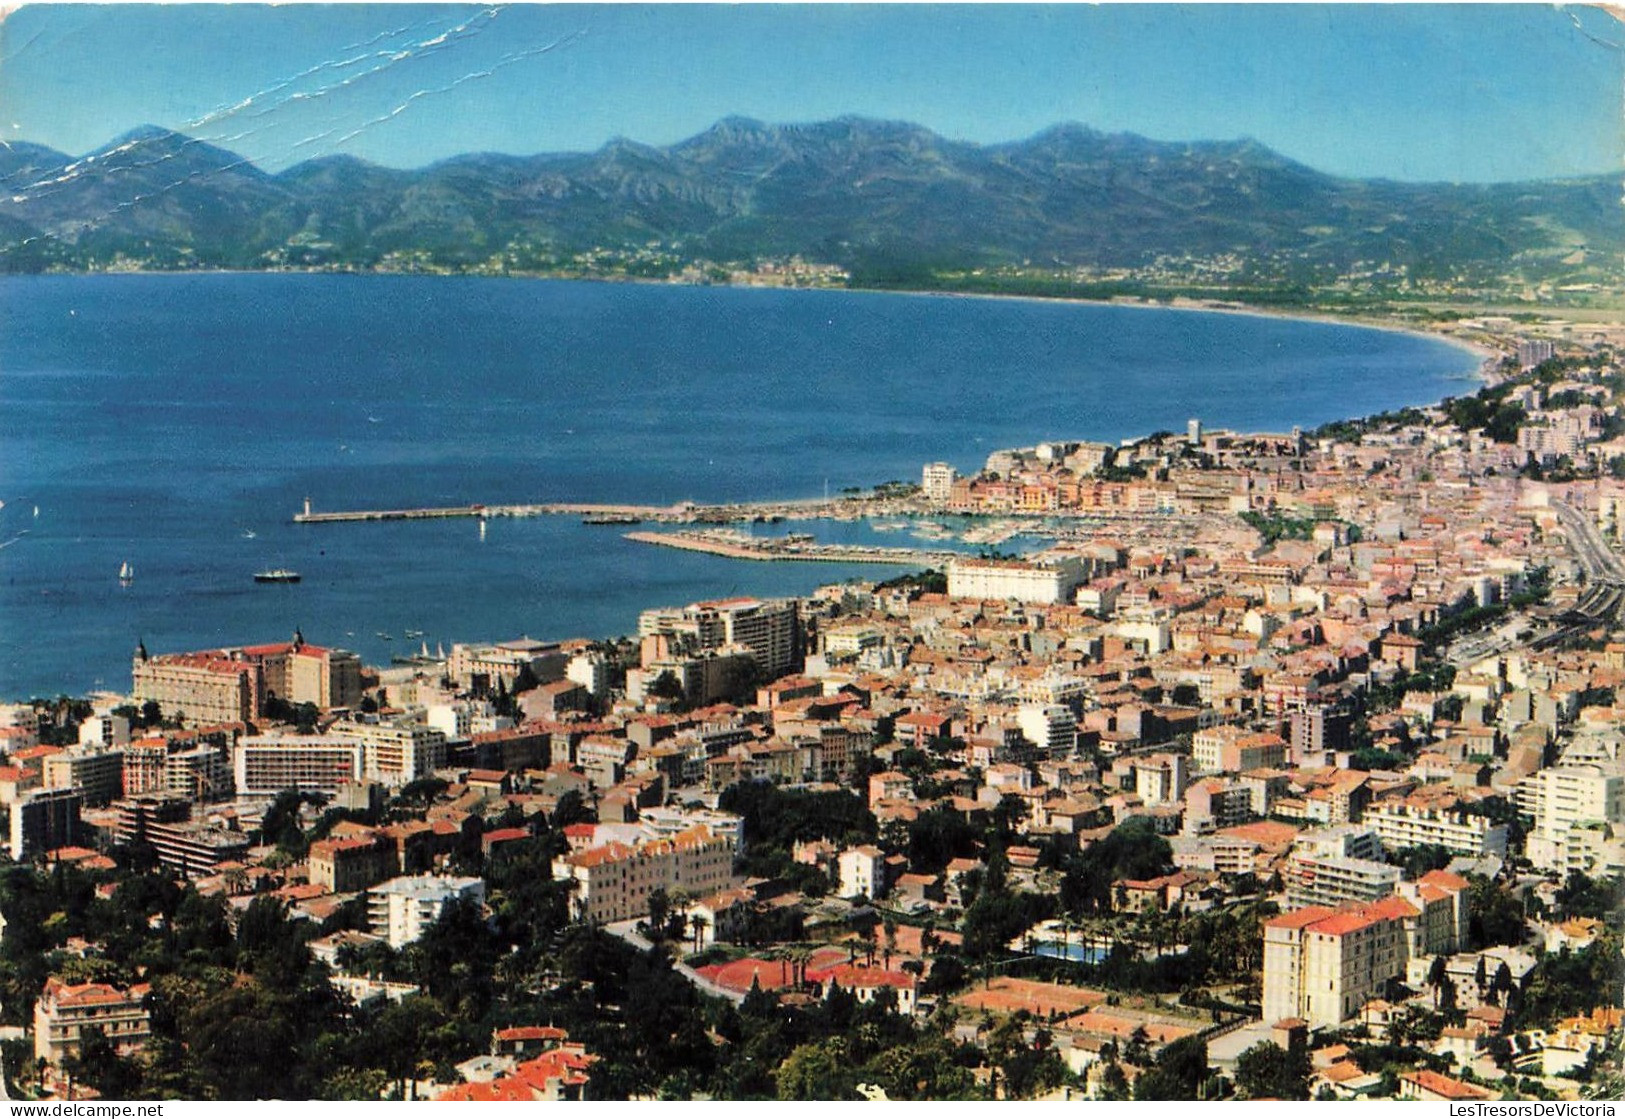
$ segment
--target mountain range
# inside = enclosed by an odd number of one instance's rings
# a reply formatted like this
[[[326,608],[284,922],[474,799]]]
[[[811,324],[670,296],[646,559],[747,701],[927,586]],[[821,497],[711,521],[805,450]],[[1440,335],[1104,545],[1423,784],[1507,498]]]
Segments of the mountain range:
[[[346,156],[324,156],[271,175],[229,150],[148,125],[78,159],[33,143],[0,144],[0,271],[105,268],[120,260],[149,268],[384,267],[405,257],[451,269],[476,269],[501,256],[517,267],[541,267],[590,250],[660,252],[674,259],[728,261],[799,256],[856,270],[967,268],[1017,264],[1050,269],[1143,269],[1160,261],[1233,260],[1303,283],[1382,271],[1449,282],[1617,280],[1625,241],[1617,175],[1505,184],[1424,184],[1334,177],[1294,162],[1253,141],[1162,142],[1065,123],[1018,142],[984,145],[953,141],[911,124],[849,117],[807,125],[774,125],[732,117],[691,138],[663,148],[616,139],[593,153],[458,156],[417,170],[389,169]]]

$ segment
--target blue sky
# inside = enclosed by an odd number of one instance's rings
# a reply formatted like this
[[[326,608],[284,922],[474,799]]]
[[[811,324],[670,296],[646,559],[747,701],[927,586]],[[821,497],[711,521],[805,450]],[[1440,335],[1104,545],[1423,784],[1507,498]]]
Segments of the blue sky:
[[[730,113],[789,123],[853,114],[914,121],[952,138],[981,142],[1016,140],[1062,120],[1168,140],[1254,138],[1301,162],[1335,174],[1414,180],[1495,181],[1618,171],[1625,167],[1625,26],[1598,9],[1528,5],[757,5],[263,6],[233,5],[43,5],[20,8],[0,25],[0,135],[83,155],[137,124],[154,123],[212,140],[275,170],[318,155],[343,152],[395,167],[418,166],[465,151],[537,152],[594,149],[616,135],[659,145],[690,136]]]

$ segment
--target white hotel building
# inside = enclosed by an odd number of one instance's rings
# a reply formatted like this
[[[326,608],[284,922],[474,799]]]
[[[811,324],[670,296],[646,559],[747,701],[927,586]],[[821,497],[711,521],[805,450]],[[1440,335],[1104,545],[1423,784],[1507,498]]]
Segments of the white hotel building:
[[[1067,556],[1043,560],[997,560],[973,558],[951,560],[948,564],[948,597],[987,600],[1009,600],[1037,604],[1058,604],[1070,602],[1074,591],[1086,578],[1080,558]]]

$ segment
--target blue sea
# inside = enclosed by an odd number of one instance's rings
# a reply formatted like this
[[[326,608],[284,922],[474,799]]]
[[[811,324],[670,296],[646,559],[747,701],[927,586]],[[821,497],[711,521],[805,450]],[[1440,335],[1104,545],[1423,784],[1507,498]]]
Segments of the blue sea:
[[[129,687],[129,655],[139,639],[156,652],[283,639],[299,626],[310,641],[356,649],[373,664],[428,642],[615,635],[633,630],[639,609],[729,594],[793,595],[839,579],[886,577],[896,569],[822,564],[753,564],[629,543],[615,527],[584,526],[572,517],[491,521],[482,540],[475,520],[295,526],[290,518],[308,496],[318,510],[543,501],[668,502],[811,496],[894,479],[918,480],[921,464],[942,459],[971,472],[995,449],[1057,438],[1113,440],[1186,425],[1278,431],[1462,393],[1478,359],[1438,340],[1339,325],[1170,310],[924,296],[495,279],[286,275],[0,277],[0,699]],[[819,522],[805,527],[824,541],[904,543],[907,535]],[[301,571],[300,585],[256,585],[251,574],[269,566]]]

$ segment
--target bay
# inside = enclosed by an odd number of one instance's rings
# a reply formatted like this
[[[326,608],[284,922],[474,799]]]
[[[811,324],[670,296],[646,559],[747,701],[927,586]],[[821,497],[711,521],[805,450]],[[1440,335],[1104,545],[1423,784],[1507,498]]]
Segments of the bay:
[[[307,496],[321,509],[554,501],[658,503],[800,497],[918,476],[922,463],[942,459],[970,472],[994,449],[1056,438],[1116,440],[1201,419],[1206,426],[1278,431],[1471,391],[1474,354],[1432,338],[1324,323],[1158,309],[931,296],[436,277],[184,275],[0,277],[0,698],[129,687],[129,654],[140,639],[154,652],[283,639],[298,625],[310,641],[356,649],[372,664],[418,647],[408,628],[435,642],[616,635],[633,629],[639,609],[728,594],[789,595],[847,577],[882,578],[894,569],[825,564],[752,564],[628,543],[617,530],[561,518],[492,521],[483,540],[472,520],[297,527],[290,518]],[[826,541],[900,543],[862,525],[800,525]],[[255,585],[252,572],[277,565],[302,572],[298,586]],[[116,573],[127,561],[135,579],[121,587]]]

